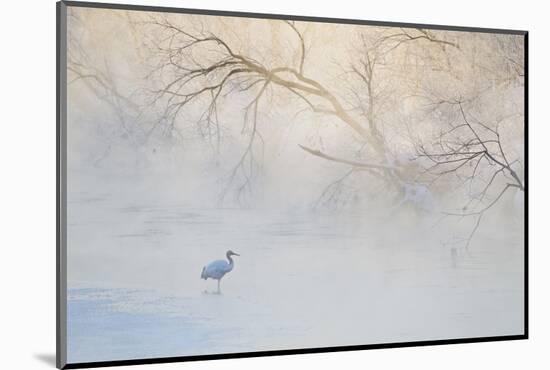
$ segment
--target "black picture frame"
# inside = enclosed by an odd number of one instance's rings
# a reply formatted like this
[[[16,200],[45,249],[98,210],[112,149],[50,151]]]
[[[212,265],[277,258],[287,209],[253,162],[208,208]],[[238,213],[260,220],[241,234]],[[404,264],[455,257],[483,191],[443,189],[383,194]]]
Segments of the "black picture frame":
[[[522,340],[529,339],[529,249],[528,245],[529,217],[529,139],[529,125],[528,121],[529,105],[529,95],[528,31],[518,30],[407,23],[318,17],[195,9],[73,1],[61,1],[56,4],[57,47],[56,80],[56,114],[57,132],[56,155],[57,182],[56,193],[56,226],[57,230],[56,267],[56,330],[56,366],[61,369],[87,368],[196,361],[256,357],[289,355],[391,348],[444,345],[453,344]],[[520,35],[524,37],[525,82],[524,86],[525,122],[524,156],[525,160],[524,226],[524,334],[497,336],[387,343],[345,346],[231,353],[155,358],[141,358],[125,360],[76,363],[67,363],[66,353],[67,287],[66,275],[67,269],[67,247],[66,243],[67,221],[66,213],[67,205],[66,189],[67,183],[66,157],[67,153],[66,123],[67,117],[67,62],[66,58],[67,42],[67,24],[66,20],[68,7],[76,7],[188,14],[240,17],[248,18],[273,19],[329,23],[397,27],[408,27],[439,30]]]

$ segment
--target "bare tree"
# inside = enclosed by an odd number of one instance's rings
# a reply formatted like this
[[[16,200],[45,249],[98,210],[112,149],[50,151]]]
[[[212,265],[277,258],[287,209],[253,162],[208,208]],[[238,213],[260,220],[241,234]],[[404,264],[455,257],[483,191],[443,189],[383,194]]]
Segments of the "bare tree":
[[[71,25],[68,37],[67,60],[68,84],[70,86],[80,83],[84,85],[88,90],[111,110],[115,118],[115,124],[108,123],[103,125],[103,132],[98,129],[98,133],[107,143],[107,147],[99,157],[94,160],[94,165],[99,165],[108,156],[113,144],[113,137],[124,138],[130,145],[136,149],[142,146],[146,140],[144,128],[140,121],[143,108],[134,98],[131,94],[125,94],[118,88],[115,73],[112,72],[108,61],[104,60],[102,64],[92,61],[82,42],[84,27],[78,13],[72,9],[68,14]]]
[[[429,48],[435,47],[444,54],[446,48],[459,48],[457,44],[434,36],[431,32],[421,29],[383,28],[359,34],[358,41],[354,46],[349,58],[349,67],[344,69],[350,80],[348,91],[351,96],[348,100],[351,110],[357,111],[361,120],[366,126],[370,134],[368,145],[359,145],[354,161],[340,159],[335,162],[350,164],[353,170],[335,183],[340,184],[358,174],[367,173],[382,181],[387,189],[393,189],[396,195],[396,205],[407,204],[412,198],[408,196],[409,190],[416,187],[425,187],[421,184],[415,184],[417,175],[421,168],[412,162],[405,163],[387,139],[384,116],[391,116],[395,120],[395,107],[407,92],[403,90],[403,76],[397,73],[398,68],[407,70],[397,54],[406,46]],[[344,188],[331,182],[321,194],[331,201],[337,198],[336,192]],[[310,153],[327,159],[335,160],[332,156],[310,149]],[[370,159],[371,163],[364,163],[366,157]],[[413,206],[425,207],[420,203]],[[396,85],[392,86],[393,79]]]
[[[358,141],[364,145],[376,145],[380,140],[374,125],[366,128],[358,119],[350,114],[338,94],[332,91],[322,83],[307,76],[305,72],[305,66],[307,62],[305,39],[295,23],[288,21],[284,22],[296,36],[299,52],[298,62],[294,64],[290,62],[283,66],[273,67],[265,65],[256,59],[237,51],[220,37],[210,31],[190,32],[166,18],[152,20],[151,24],[163,30],[163,37],[156,47],[160,57],[155,71],[172,77],[163,86],[153,91],[155,102],[164,99],[166,105],[160,121],[169,121],[172,128],[183,108],[198,100],[206,100],[206,107],[199,123],[205,123],[208,129],[213,122],[214,126],[209,132],[214,132],[217,141],[220,136],[217,115],[217,107],[224,94],[243,93],[253,96],[250,103],[246,105],[242,132],[248,131],[249,141],[240,159],[229,176],[229,183],[233,182],[238,174],[242,175],[244,182],[239,188],[239,192],[249,189],[254,167],[254,143],[262,141],[258,123],[258,106],[269,88],[274,87],[297,97],[313,112],[335,117],[346,126],[353,131]],[[316,151],[302,146],[303,149],[312,154]],[[200,61],[197,55],[201,55]]]
[[[426,159],[432,164],[425,168],[425,172],[431,175],[433,182],[445,177],[452,176],[459,181],[459,184],[467,189],[468,198],[461,207],[459,212],[444,212],[447,216],[465,217],[470,216],[475,218],[473,229],[465,239],[466,247],[468,247],[485,213],[491,209],[503,196],[510,189],[516,189],[522,192],[525,190],[523,181],[517,170],[522,166],[519,158],[511,158],[506,154],[500,130],[500,125],[503,119],[497,121],[492,124],[484,123],[467,111],[469,103],[461,100],[440,102],[456,112],[459,120],[455,123],[449,123],[446,128],[439,133],[432,145],[419,144],[417,148],[419,159]]]

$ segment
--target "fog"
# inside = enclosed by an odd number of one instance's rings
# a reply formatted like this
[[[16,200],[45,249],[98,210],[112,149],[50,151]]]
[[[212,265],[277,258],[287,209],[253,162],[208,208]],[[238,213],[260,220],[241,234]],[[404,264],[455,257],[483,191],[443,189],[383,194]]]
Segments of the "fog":
[[[522,334],[524,329],[523,120],[523,40],[520,36],[345,25],[75,8],[69,10],[68,46],[68,361],[78,362],[479,337]],[[222,294],[214,294],[216,281],[200,279],[201,268],[231,249],[241,255],[221,282]]]

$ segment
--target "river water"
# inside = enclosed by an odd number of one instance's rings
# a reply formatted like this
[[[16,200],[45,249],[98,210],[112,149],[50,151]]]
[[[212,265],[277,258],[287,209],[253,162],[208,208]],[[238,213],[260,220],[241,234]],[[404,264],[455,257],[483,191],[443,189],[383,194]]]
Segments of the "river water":
[[[97,192],[70,192],[68,203],[68,362],[81,362],[350,345],[519,334],[523,333],[523,235],[516,230],[481,229],[469,250],[449,246],[444,240],[452,232],[430,222],[403,222],[396,216],[347,211],[338,212],[295,210],[197,208],[171,201],[148,202]],[[210,261],[223,258],[228,248],[242,255],[235,258],[235,268],[222,281],[222,295],[210,294],[216,287],[216,281],[199,279],[202,267]]]

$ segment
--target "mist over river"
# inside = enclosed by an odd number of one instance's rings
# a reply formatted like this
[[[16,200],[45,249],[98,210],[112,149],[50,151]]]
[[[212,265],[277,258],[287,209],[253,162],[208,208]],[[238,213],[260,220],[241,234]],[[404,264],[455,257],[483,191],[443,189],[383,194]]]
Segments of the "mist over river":
[[[68,353],[70,362],[77,362],[333,346],[519,334],[523,329],[523,245],[519,226],[496,233],[488,228],[481,230],[475,248],[455,248],[444,243],[450,230],[443,230],[432,222],[409,222],[393,213],[371,215],[367,212],[221,208],[198,208],[164,199],[160,201],[135,200],[121,189],[100,191],[96,189],[70,193],[68,236]],[[238,251],[234,270],[222,279],[222,295],[205,293],[215,291],[216,281],[200,279],[200,270],[210,261],[224,258],[227,249]]]

